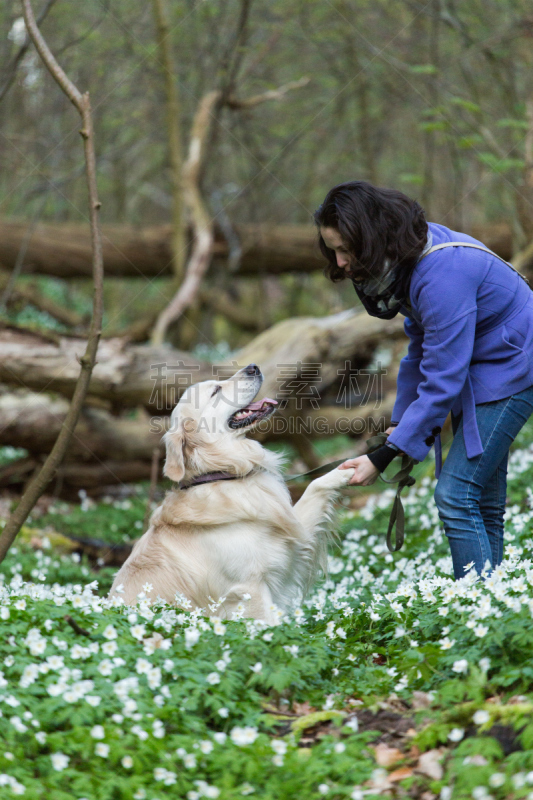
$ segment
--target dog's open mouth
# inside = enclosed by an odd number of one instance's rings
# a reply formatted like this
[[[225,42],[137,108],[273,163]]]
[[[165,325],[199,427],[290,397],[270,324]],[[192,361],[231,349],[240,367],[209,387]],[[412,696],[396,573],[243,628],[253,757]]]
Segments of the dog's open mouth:
[[[278,404],[276,400],[267,397],[259,401],[251,403],[235,412],[228,420],[229,427],[234,429],[248,426],[260,420],[267,418],[275,409]]]

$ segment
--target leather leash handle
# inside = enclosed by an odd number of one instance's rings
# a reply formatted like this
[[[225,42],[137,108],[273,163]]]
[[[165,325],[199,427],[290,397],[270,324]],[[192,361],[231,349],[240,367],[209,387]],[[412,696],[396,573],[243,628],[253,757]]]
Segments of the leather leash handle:
[[[403,453],[401,467],[391,478],[385,478],[381,473],[380,476],[383,481],[390,484],[398,483],[398,486],[390,516],[386,537],[387,549],[392,553],[399,551],[403,547],[405,536],[405,514],[401,498],[401,491],[406,486],[411,486],[416,483],[416,479],[410,474],[413,468],[419,462]],[[381,433],[366,440],[368,448],[367,453],[372,452],[387,442],[387,434]],[[393,545],[392,537],[394,526],[395,528],[395,536]]]

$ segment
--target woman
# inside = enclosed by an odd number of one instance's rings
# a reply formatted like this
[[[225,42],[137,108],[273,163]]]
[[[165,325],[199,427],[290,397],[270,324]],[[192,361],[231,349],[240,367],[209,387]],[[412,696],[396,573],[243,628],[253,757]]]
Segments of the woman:
[[[371,485],[399,452],[422,462],[434,442],[437,462],[435,500],[450,546],[456,580],[473,566],[478,574],[487,573],[502,561],[508,449],[533,410],[533,294],[526,280],[477,240],[436,223],[428,223],[419,204],[399,191],[379,188],[360,180],[334,186],[314,215],[319,229],[319,245],[328,262],[326,274],[333,281],[350,278],[369,315],[391,320],[398,312],[405,316],[404,329],[410,339],[407,355],[401,361],[397,381],[397,392],[386,444],[371,454],[347,460],[340,468],[356,468],[351,485]],[[453,442],[442,470],[439,434],[450,411],[452,415]]]

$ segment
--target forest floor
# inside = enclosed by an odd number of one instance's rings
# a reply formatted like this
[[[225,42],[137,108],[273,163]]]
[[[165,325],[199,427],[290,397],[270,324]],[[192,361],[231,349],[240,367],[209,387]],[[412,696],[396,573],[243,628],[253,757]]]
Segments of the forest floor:
[[[529,422],[514,444],[510,455],[504,561],[488,580],[453,581],[448,547],[433,499],[434,463],[418,465],[417,484],[405,495],[406,541],[403,551],[391,556],[384,540],[394,490],[379,481],[366,491],[350,490],[354,507],[341,506],[338,525],[340,540],[329,558],[329,573],[303,605],[272,628],[246,619],[221,622],[215,605],[203,612],[149,601],[154,588],[147,585],[135,611],[105,601],[115,569],[68,550],[60,534],[102,539],[111,543],[131,542],[143,528],[147,486],[133,487],[128,496],[69,504],[58,501],[40,503],[0,569],[0,616],[3,633],[0,649],[0,797],[65,800],[142,800],[261,797],[267,799],[409,797],[424,800],[533,798],[533,421]],[[5,496],[0,507],[7,514],[10,499]]]

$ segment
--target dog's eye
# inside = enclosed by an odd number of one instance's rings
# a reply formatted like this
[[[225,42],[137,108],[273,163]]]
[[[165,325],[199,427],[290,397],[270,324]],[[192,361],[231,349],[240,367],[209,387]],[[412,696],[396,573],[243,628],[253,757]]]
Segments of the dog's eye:
[[[211,397],[212,397],[220,391],[222,387],[219,385],[217,385],[212,393]]]

